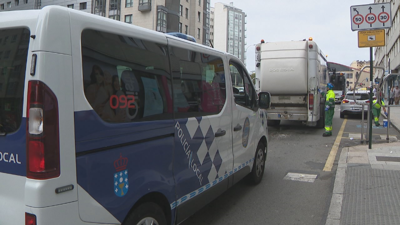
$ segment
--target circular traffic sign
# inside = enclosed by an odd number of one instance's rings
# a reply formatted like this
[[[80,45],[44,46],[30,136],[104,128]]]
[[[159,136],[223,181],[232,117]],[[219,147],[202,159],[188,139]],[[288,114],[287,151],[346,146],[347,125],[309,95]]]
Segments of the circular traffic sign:
[[[354,24],[359,25],[363,23],[364,21],[364,17],[360,14],[358,14],[354,16],[353,19]]]
[[[382,12],[378,15],[378,19],[381,23],[385,23],[389,21],[390,17],[388,13],[386,12]]]
[[[366,18],[366,22],[369,24],[373,24],[376,20],[376,15],[374,13],[371,13],[367,14],[365,18]]]

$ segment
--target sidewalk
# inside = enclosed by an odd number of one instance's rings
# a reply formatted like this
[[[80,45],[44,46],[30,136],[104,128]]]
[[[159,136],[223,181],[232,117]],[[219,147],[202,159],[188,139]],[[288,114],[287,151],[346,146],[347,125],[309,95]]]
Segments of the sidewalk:
[[[372,144],[372,149],[368,149],[368,145],[362,145],[343,148],[339,159],[331,202],[327,218],[326,225],[400,225],[400,142],[393,143],[377,144]],[[400,108],[391,108],[390,115],[391,125],[400,131]]]
[[[391,107],[390,110],[390,119],[391,123],[396,129],[396,130],[400,132],[400,107]],[[383,109],[382,112],[383,114]]]

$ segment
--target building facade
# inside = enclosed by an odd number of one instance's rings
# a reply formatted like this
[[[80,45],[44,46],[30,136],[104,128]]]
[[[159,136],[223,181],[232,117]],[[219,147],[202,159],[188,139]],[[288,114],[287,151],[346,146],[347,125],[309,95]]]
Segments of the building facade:
[[[375,0],[374,3],[378,3],[391,2],[391,7],[392,27],[388,29],[385,29],[386,36],[385,39],[385,46],[381,47],[374,48],[375,52],[374,53],[375,60],[374,65],[376,67],[382,67],[386,71],[386,75],[394,74],[398,74],[400,71],[400,9],[399,11],[400,4],[400,0]],[[396,85],[400,85],[400,80],[399,76],[390,76],[385,89],[386,90]],[[377,77],[381,77],[383,73],[383,69],[377,69],[373,76]],[[385,90],[385,94],[387,93]]]
[[[246,44],[245,40],[246,22],[246,14],[240,9],[234,7],[232,2],[229,6],[222,3],[215,3],[214,8],[211,9],[210,26],[210,38],[214,47],[219,50],[224,51],[236,56],[243,62],[246,60],[245,55]]]
[[[90,13],[91,13],[91,4],[92,4],[90,0],[54,0],[56,1],[48,0],[0,0],[0,13],[3,11],[20,10],[39,9],[45,7],[43,6],[52,5],[57,5],[64,6],[66,7],[84,11]]]
[[[54,1],[48,0],[0,0],[0,13],[3,11],[18,10],[39,9],[48,5],[58,5],[90,13],[131,24],[165,33],[174,32],[184,33],[192,36],[196,38],[197,43],[205,44],[209,45],[210,0],[182,0],[178,1],[174,0],[88,0],[58,0]]]

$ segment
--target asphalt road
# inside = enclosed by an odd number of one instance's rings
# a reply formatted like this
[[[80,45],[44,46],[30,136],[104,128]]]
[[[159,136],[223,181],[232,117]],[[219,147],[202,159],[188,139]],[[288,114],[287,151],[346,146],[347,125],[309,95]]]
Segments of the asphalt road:
[[[219,224],[240,225],[246,224],[299,225],[320,225],[325,223],[329,208],[337,166],[337,161],[339,157],[341,148],[360,144],[361,116],[348,116],[343,119],[339,118],[339,106],[337,104],[333,121],[333,137],[322,137],[323,129],[319,129],[307,127],[299,122],[283,122],[279,127],[269,127],[269,142],[266,169],[262,182],[256,186],[247,185],[245,181],[241,181],[211,203],[188,219],[182,225],[215,225]],[[373,144],[387,141],[379,138],[380,135],[386,135],[386,130],[381,127],[373,127]],[[400,139],[399,133],[391,128],[389,137]],[[340,130],[342,135],[337,140],[337,136]],[[333,151],[335,140],[337,152]],[[284,178],[288,175],[293,175],[288,179]],[[343,122],[345,125],[341,130]]]

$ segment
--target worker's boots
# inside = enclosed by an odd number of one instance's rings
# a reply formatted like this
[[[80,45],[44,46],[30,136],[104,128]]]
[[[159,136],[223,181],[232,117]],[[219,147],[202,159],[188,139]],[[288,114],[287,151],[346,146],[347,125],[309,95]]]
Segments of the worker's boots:
[[[375,122],[375,126],[378,127],[380,126],[380,123],[379,122]]]
[[[331,131],[327,132],[329,131],[323,133],[323,137],[325,137],[332,136],[332,132]]]

